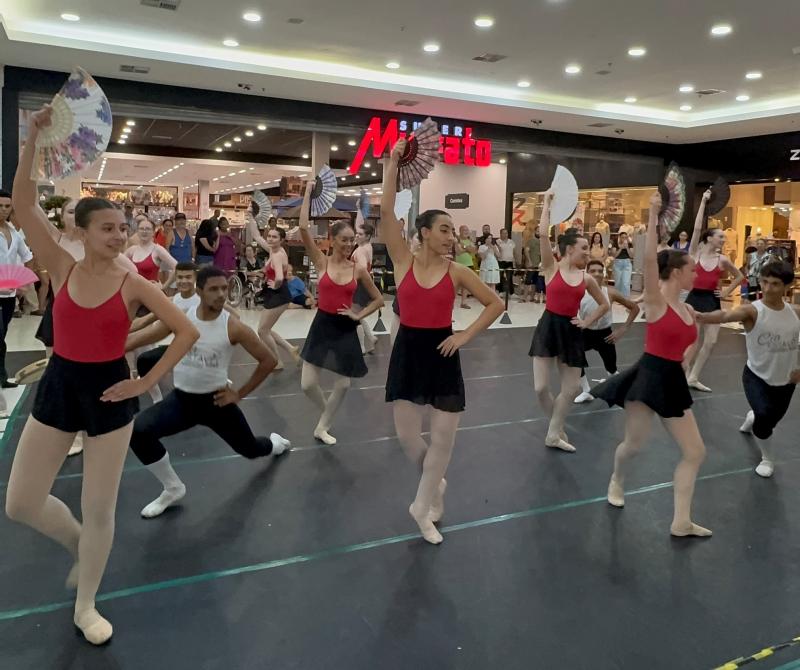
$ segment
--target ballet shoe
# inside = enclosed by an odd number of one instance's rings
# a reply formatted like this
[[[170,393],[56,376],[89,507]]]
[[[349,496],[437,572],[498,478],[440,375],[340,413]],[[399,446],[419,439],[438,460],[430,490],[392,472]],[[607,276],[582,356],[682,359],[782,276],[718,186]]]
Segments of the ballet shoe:
[[[688,386],[694,389],[699,391],[709,393],[713,390],[698,381],[700,380],[692,379],[687,380]]]
[[[327,431],[319,429],[315,429],[313,435],[316,440],[320,441],[329,446],[335,445],[337,442],[336,438],[329,434]]]
[[[284,366],[283,362],[279,359],[276,365],[273,369],[273,372],[282,371],[284,370]]]
[[[113,634],[113,628],[110,622],[101,616],[96,609],[92,608],[79,613],[75,613],[73,621],[77,629],[89,643],[97,646],[106,644],[111,638]]]
[[[300,355],[300,351],[299,347],[294,346],[290,352],[290,354],[294,362],[298,365],[302,363],[302,360]]]
[[[434,525],[428,513],[417,515],[414,510],[414,504],[412,503],[409,508],[409,513],[417,524],[424,539],[428,542],[435,545],[441,544],[444,539]]]
[[[708,537],[712,536],[712,531],[696,524],[690,522],[689,526],[676,527],[674,523],[671,527],[670,534],[674,537]]]
[[[68,452],[68,456],[74,456],[80,454],[83,450],[83,438],[81,433],[77,433],[75,437],[71,446]]]
[[[620,508],[624,507],[624,489],[616,480],[612,474],[609,484],[607,496],[607,500],[609,504],[615,507]]]
[[[549,448],[558,449],[570,453],[576,452],[576,448],[565,440],[559,437],[554,440],[547,438],[545,440],[545,446]]]
[[[186,495],[186,489],[185,485],[181,484],[178,486],[173,486],[164,489],[157,499],[154,500],[143,508],[139,514],[144,518],[149,519],[154,518],[163,514],[165,510],[179,501]]]
[[[65,581],[65,588],[72,590],[77,589],[79,576],[79,564],[76,559]]]
[[[431,505],[429,513],[429,517],[433,523],[438,523],[444,515],[444,497],[447,487],[447,481],[443,478],[440,482],[436,495],[432,504]]]

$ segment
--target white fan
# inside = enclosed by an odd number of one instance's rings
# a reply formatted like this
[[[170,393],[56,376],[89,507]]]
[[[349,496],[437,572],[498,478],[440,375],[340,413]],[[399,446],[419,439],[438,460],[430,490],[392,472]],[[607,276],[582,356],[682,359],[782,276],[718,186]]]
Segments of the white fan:
[[[335,201],[338,188],[336,176],[328,165],[324,165],[317,176],[315,182],[311,195],[310,206],[310,212],[312,217],[319,217],[326,213],[333,205]]]
[[[110,106],[103,91],[91,76],[81,68],[76,68],[70,75],[67,81],[51,102],[52,108],[51,125],[40,130],[36,140],[37,153],[32,170],[31,179],[61,179],[83,171],[94,163],[105,150],[110,140],[112,131],[112,118]]]
[[[252,196],[253,212],[254,219],[261,230],[267,226],[269,219],[272,215],[272,204],[268,197],[260,190],[255,190]]]
[[[397,192],[395,201],[394,212],[397,219],[402,219],[407,222],[413,198],[411,190],[407,189]]]
[[[555,225],[559,224],[571,218],[577,208],[578,200],[578,186],[574,177],[570,171],[558,164],[551,186],[554,193],[550,209],[550,224]]]

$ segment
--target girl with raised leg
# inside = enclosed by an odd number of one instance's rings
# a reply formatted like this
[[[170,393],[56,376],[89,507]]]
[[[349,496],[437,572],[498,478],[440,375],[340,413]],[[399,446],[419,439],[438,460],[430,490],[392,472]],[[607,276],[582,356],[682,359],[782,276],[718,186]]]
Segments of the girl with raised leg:
[[[446,259],[454,244],[454,224],[448,213],[438,210],[429,210],[420,214],[415,224],[422,244],[413,256],[403,239],[394,211],[399,159],[407,142],[401,139],[394,148],[384,171],[381,217],[387,249],[393,263],[398,295],[401,304],[400,325],[391,356],[386,389],[386,400],[393,403],[394,420],[399,439],[410,458],[421,466],[422,473],[416,496],[408,510],[425,540],[433,544],[441,543],[443,538],[434,525],[443,515],[443,499],[446,483],[444,477],[450,460],[460,418],[465,406],[464,386],[458,350],[491,325],[504,312],[500,297],[486,286],[471,269]],[[452,316],[455,297],[458,290],[470,292],[484,307],[477,319],[465,330],[454,334],[452,330]],[[430,445],[422,437],[422,423],[426,405],[430,407]]]

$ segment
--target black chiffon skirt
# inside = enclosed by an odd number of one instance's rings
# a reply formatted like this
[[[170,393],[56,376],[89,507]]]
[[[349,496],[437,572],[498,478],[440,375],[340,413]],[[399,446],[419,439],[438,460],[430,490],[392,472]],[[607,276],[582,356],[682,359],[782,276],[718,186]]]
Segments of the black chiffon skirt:
[[[583,334],[580,328],[572,324],[570,317],[555,314],[549,311],[545,310],[535,330],[528,356],[546,358],[557,358],[569,367],[583,368],[588,367],[585,355]]]
[[[339,314],[333,314],[318,310],[311,325],[300,357],[310,364],[350,378],[364,377],[368,371],[364,359],[356,331],[358,323],[350,318]]]

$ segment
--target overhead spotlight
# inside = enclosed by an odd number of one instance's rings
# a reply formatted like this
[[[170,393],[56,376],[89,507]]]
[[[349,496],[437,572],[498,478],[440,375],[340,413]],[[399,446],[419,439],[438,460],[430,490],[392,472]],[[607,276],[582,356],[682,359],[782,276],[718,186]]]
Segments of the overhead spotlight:
[[[400,68],[400,64],[395,61],[391,61],[386,63],[385,67],[389,69],[395,70]]]
[[[228,38],[230,39],[227,39],[223,40],[223,45],[227,47],[235,48],[239,46],[239,42],[237,40]]]
[[[352,139],[348,141],[348,146],[354,147],[357,144],[355,140]]]
[[[751,71],[746,73],[745,77],[749,80],[758,80],[762,78],[763,74],[759,71]]]
[[[572,75],[579,74],[582,69],[580,65],[576,64],[570,64],[565,67],[565,73]]]
[[[517,82],[517,86],[521,88],[528,88],[531,86],[531,82],[527,80],[521,80]]]
[[[263,131],[267,130],[267,125],[262,123],[263,124],[258,124],[257,128],[259,131]]]
[[[423,50],[428,53],[435,53],[441,50],[439,44],[435,43],[428,43],[423,46]]]
[[[360,175],[356,175],[355,177],[356,179],[360,179]]]
[[[339,149],[338,145],[331,145],[330,150],[333,152],[335,152],[339,150]]]
[[[242,17],[245,21],[249,22],[254,23],[260,22],[262,18],[258,12],[253,11],[249,11],[244,13]]]
[[[60,16],[62,20],[71,22],[75,22],[80,21],[80,16],[74,13],[62,13]]]
[[[499,161],[499,163],[504,165],[505,164],[507,163],[507,159],[505,158],[500,158]]]
[[[224,144],[225,147],[228,148],[232,147],[232,143],[227,141]]]
[[[371,176],[374,177],[378,176],[377,175],[377,172],[371,172]]]
[[[633,104],[637,102],[637,98],[633,96],[629,96],[624,99],[625,103],[629,104]]]
[[[244,134],[248,137],[250,137],[254,136],[254,132],[251,130],[246,130]]]
[[[637,46],[638,47],[632,47],[628,49],[628,55],[635,57],[640,57],[644,56],[647,52],[646,48]]]
[[[233,139],[234,142],[241,142],[242,140],[240,136],[235,136]]]
[[[750,96],[747,94],[741,94],[736,96],[736,101],[741,102],[746,102],[750,100]]]
[[[127,120],[126,122],[126,126],[132,127],[136,125],[136,121],[134,120]]]
[[[679,91],[682,93],[692,93],[695,89],[695,87],[691,84],[684,84],[679,87]]]
[[[303,153],[302,156],[303,159],[307,159],[309,158],[309,154],[307,153]]]
[[[680,106],[680,111],[685,112],[691,111],[692,110],[692,106],[687,104]]]
[[[717,24],[712,27],[710,31],[711,35],[718,37],[721,36],[725,36],[729,35],[732,31],[732,27],[727,24]]]
[[[119,144],[126,144],[126,140],[124,138],[120,138],[118,141]]]
[[[371,163],[370,162],[366,162],[363,164],[365,168],[369,168],[371,167]]]
[[[480,28],[489,28],[493,26],[495,22],[493,18],[488,16],[479,16],[474,19],[474,25]]]

